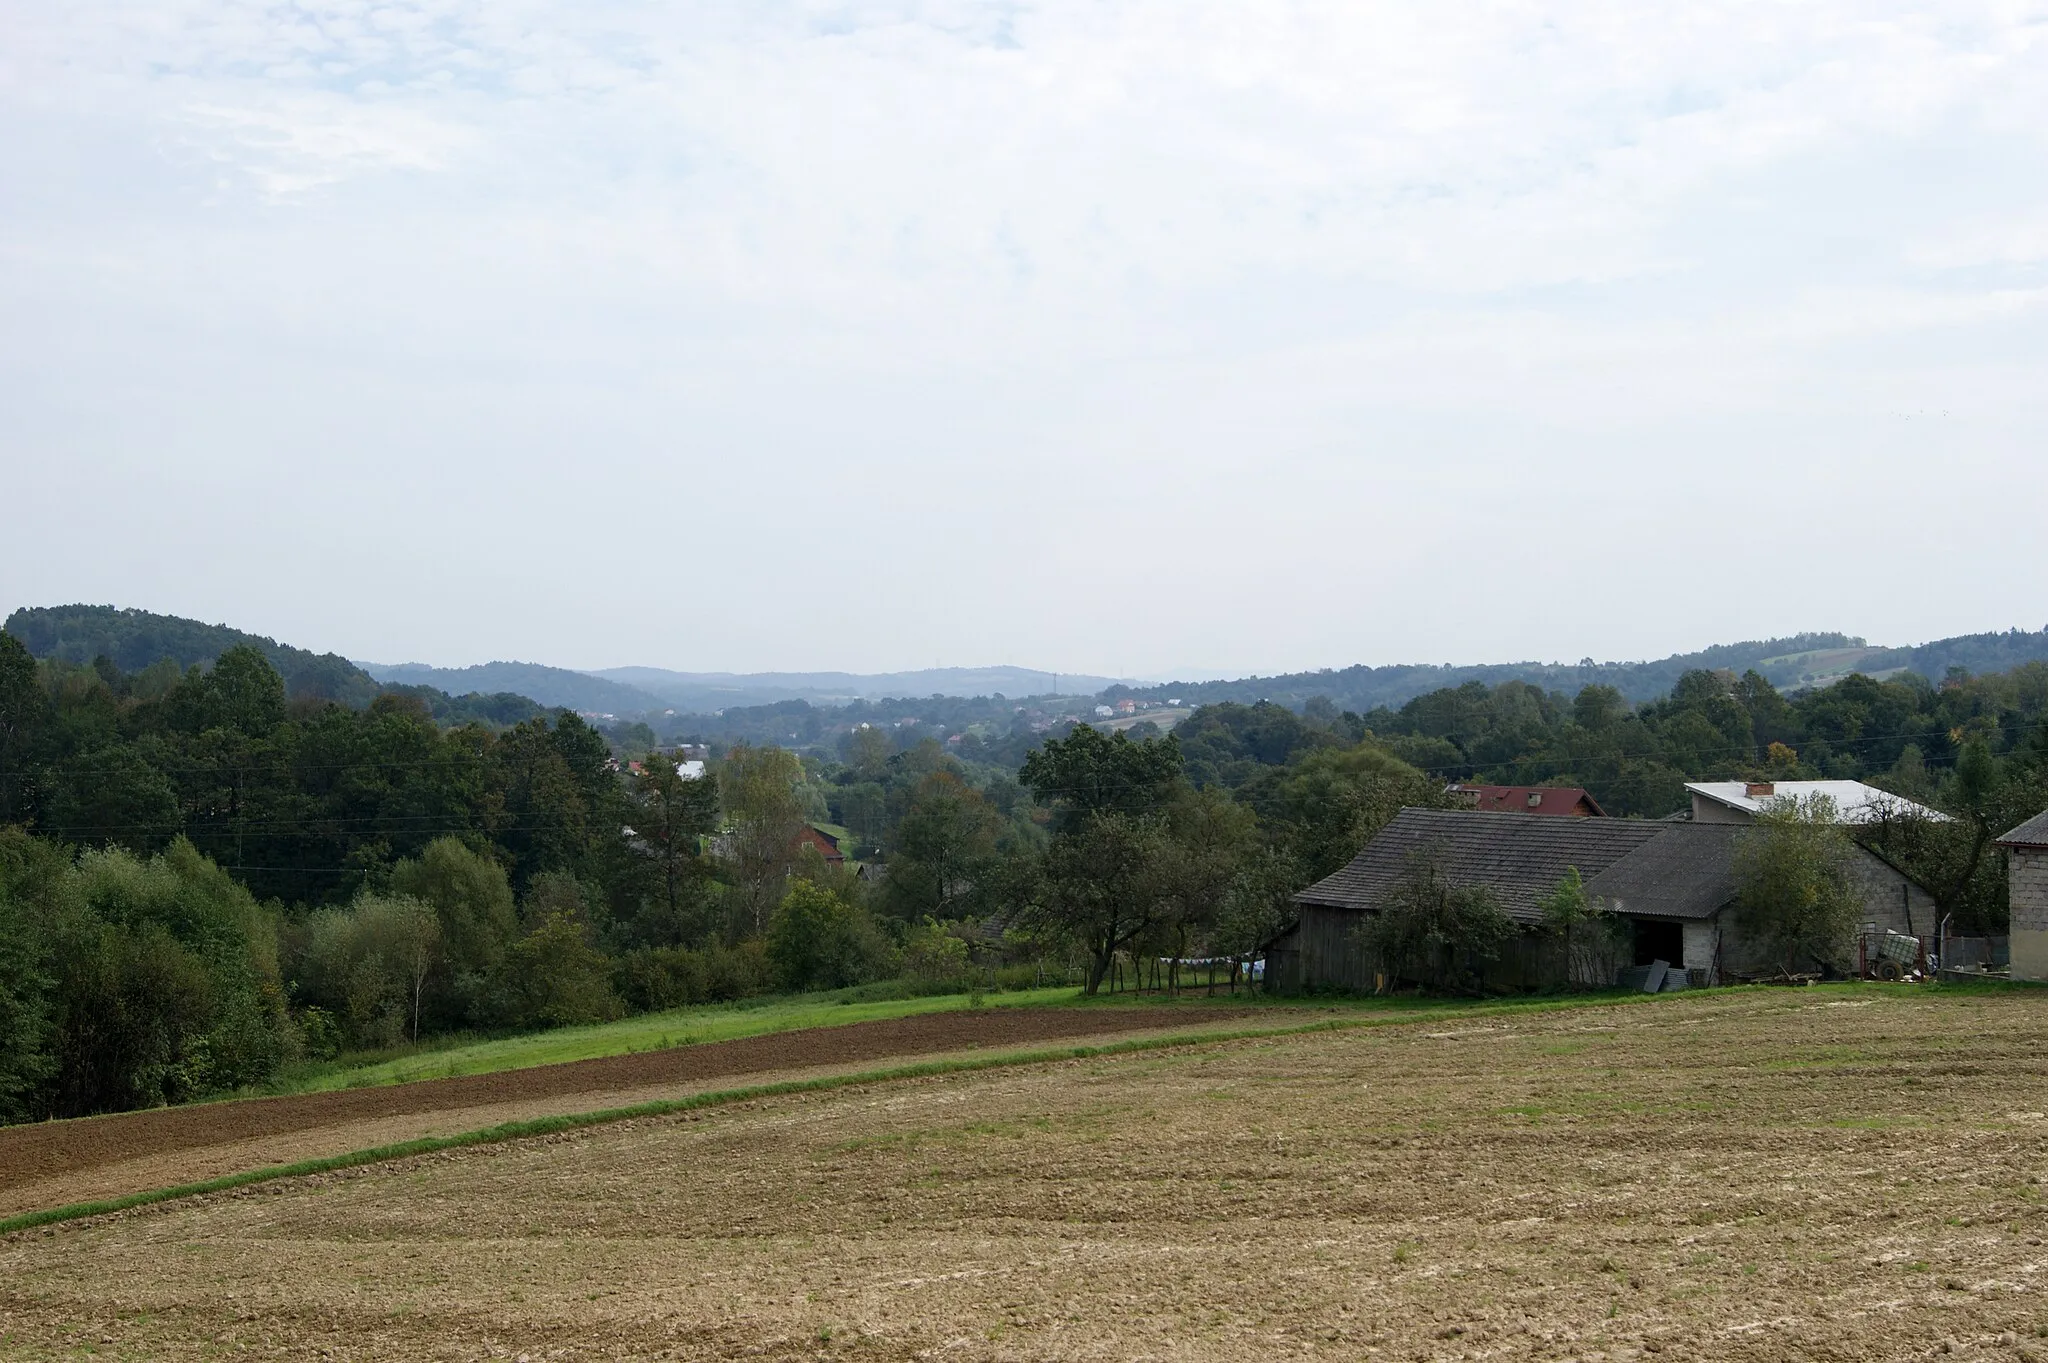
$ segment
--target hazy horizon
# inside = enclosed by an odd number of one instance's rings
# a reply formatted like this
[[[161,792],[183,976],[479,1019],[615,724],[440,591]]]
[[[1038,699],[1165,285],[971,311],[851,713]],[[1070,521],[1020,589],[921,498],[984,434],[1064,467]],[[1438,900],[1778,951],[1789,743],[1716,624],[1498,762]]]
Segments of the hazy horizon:
[[[1469,8],[900,0],[868,6],[413,0],[377,7],[86,3],[16,12],[0,60],[0,607],[102,600],[218,622],[348,657],[745,672],[1019,665],[1104,676],[1253,675],[1366,663],[1643,658],[1823,627],[1893,645],[2043,622],[2048,571],[2048,27],[1995,3]]]
[[[1750,634],[1698,641],[1656,655],[1541,655],[1466,657],[1351,658],[1322,660],[1299,667],[1257,667],[1240,670],[1189,667],[1148,673],[1119,674],[1079,669],[1050,669],[1019,661],[949,663],[924,667],[857,669],[828,663],[816,666],[754,669],[672,667],[643,661],[586,666],[532,655],[509,654],[465,661],[434,662],[417,659],[392,660],[342,654],[356,665],[379,672],[416,668],[458,672],[501,664],[545,666],[635,684],[619,674],[645,670],[706,678],[746,678],[840,674],[861,678],[940,671],[970,672],[1008,670],[1081,681],[1119,681],[1139,685],[1235,680],[1252,677],[1340,670],[1354,666],[1437,666],[1460,667],[1495,665],[1571,666],[1587,658],[1601,665],[1652,662],[1713,647],[1791,637],[1800,634],[1837,633],[1857,637],[1854,631],[1812,629],[1781,635]],[[315,653],[336,652],[312,642],[272,632],[252,623],[231,620],[203,620]],[[1943,638],[2013,629],[2035,632],[2017,623],[1987,631],[1958,630],[1919,638],[1893,639],[1859,636],[1871,647],[1915,647]],[[18,607],[108,603],[120,609],[125,603],[0,602],[0,622]]]

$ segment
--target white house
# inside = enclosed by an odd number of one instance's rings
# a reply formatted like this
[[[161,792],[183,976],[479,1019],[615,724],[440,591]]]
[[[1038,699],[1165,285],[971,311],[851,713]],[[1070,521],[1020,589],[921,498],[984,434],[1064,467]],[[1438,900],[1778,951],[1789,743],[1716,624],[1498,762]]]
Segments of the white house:
[[[1691,820],[1701,823],[1748,823],[1776,801],[1804,800],[1822,794],[1834,803],[1840,823],[1854,825],[1878,822],[1888,817],[1912,816],[1945,823],[1949,816],[1891,793],[1854,780],[1821,780],[1813,781],[1752,782],[1734,781],[1685,783],[1691,798]]]

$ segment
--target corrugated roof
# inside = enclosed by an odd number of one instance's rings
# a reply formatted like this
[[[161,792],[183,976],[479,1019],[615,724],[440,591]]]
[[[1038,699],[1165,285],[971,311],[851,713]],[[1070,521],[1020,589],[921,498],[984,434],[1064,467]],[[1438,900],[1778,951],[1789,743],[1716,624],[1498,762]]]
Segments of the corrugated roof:
[[[2043,811],[1995,840],[1999,845],[2027,847],[2048,847],[2048,811]]]
[[[1652,825],[1666,830],[1663,835],[1646,842],[1597,875],[1588,878],[1587,890],[1615,911],[1638,916],[1705,920],[1734,899],[1738,889],[1733,856],[1736,839],[1745,829],[1737,824],[1660,823]]]
[[[1451,811],[1404,808],[1345,868],[1293,896],[1297,903],[1369,910],[1405,874],[1414,855],[1439,848],[1447,875],[1457,884],[1489,887],[1510,915],[1525,923],[1539,920],[1536,898],[1548,893],[1572,866],[1589,882],[1650,841],[1683,826],[1659,822],[1597,818],[1572,818],[1487,811]]]
[[[1774,801],[1825,795],[1835,804],[1839,821],[1848,825],[1874,822],[1889,813],[1915,816],[1937,822],[1947,822],[1950,816],[1878,788],[1851,779],[1756,783],[1770,786],[1770,795],[1749,796],[1750,783],[1738,781],[1684,783],[1687,790],[1731,808],[1755,815]]]

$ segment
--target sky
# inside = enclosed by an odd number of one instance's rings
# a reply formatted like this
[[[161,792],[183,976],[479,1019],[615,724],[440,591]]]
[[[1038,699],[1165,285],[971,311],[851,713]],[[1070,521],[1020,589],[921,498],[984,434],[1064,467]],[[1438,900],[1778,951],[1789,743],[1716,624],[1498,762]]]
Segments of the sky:
[[[1390,4],[1101,0],[1038,4],[395,0],[391,3],[0,0],[0,607],[100,601],[196,617],[367,660],[869,671],[1004,663],[1127,676],[1258,673],[1369,662],[1653,657],[1723,641],[1832,628],[1893,644],[2048,620],[2048,3]]]

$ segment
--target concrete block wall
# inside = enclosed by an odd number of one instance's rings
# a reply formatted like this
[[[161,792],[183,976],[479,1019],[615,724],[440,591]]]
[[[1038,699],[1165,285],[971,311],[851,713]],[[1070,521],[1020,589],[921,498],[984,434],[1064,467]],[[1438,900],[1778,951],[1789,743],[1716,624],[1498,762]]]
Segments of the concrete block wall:
[[[1715,976],[1716,957],[1720,936],[1720,927],[1716,918],[1703,921],[1688,921],[1683,926],[1683,965],[1691,974],[1694,982],[1704,984],[1719,983]]]
[[[2016,979],[2048,981],[2048,849],[2015,849],[2010,852],[2009,899],[2011,957],[2012,976]]]
[[[1852,859],[1852,872],[1861,890],[1864,903],[1863,920],[1893,931],[1926,939],[1932,938],[1938,928],[1938,915],[1932,895],[1873,854],[1859,848]]]

